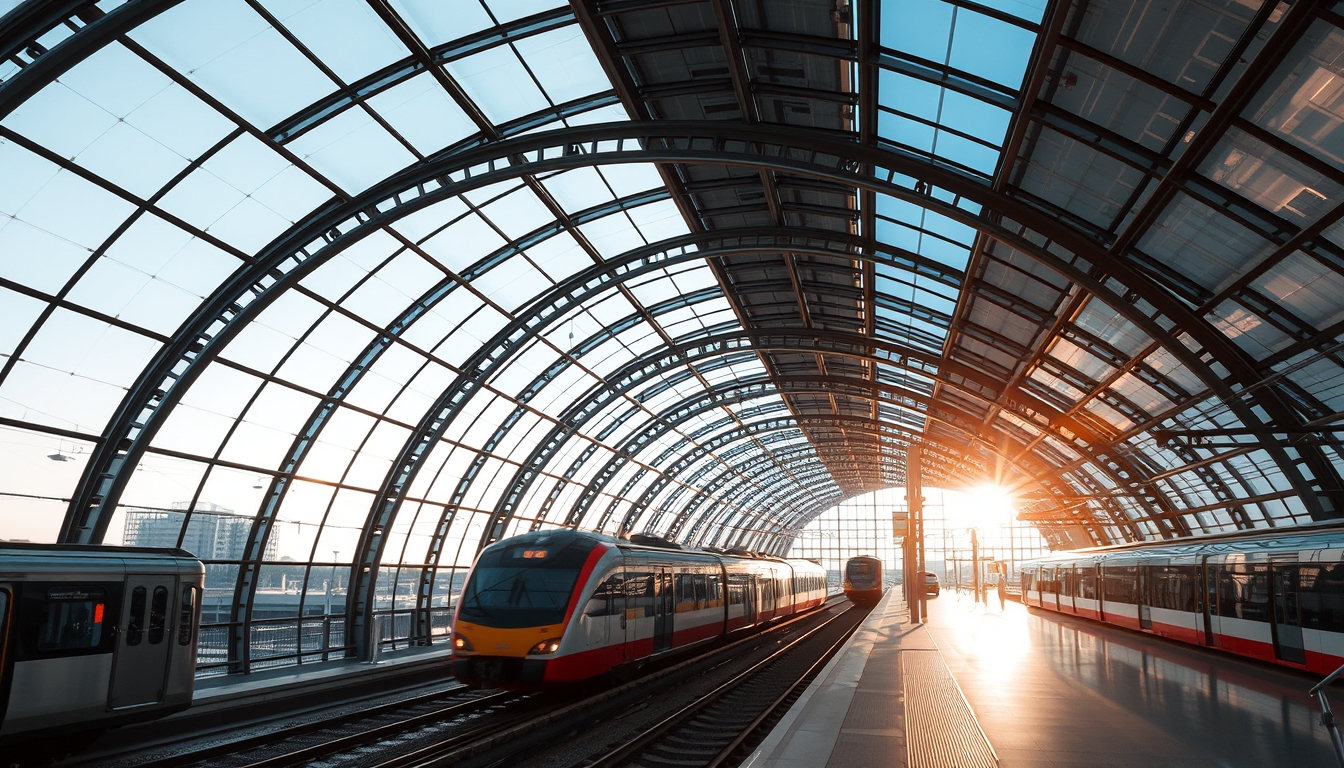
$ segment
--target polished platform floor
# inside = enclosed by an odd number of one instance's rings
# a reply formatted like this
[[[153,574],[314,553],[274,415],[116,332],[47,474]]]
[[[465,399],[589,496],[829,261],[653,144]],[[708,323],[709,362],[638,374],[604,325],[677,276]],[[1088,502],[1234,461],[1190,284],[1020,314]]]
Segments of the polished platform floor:
[[[754,768],[901,766],[1057,766],[1134,768],[1297,767],[1338,765],[1307,690],[1314,680],[1297,673],[1080,619],[1027,608],[1012,601],[1001,611],[991,592],[991,607],[976,605],[968,594],[946,593],[930,603],[929,620],[923,627],[910,626],[904,606],[886,599],[747,763]],[[967,729],[966,717],[973,718],[988,745],[979,745]],[[939,680],[944,668],[956,682],[950,694]],[[1344,709],[1344,690],[1335,697]]]

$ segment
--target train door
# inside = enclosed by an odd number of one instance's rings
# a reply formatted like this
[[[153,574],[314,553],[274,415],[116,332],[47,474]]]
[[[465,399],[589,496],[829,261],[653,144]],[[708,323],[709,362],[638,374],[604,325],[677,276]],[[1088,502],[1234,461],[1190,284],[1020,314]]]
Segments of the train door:
[[[1305,654],[1300,616],[1299,593],[1299,566],[1295,564],[1272,564],[1270,568],[1273,593],[1273,617],[1276,658],[1297,663],[1305,663]]]
[[[653,573],[655,584],[653,653],[668,650],[672,646],[675,605],[674,583],[671,570],[667,568],[654,568]]]
[[[1141,565],[1137,568],[1137,595],[1139,624],[1142,629],[1152,629],[1152,623],[1149,593],[1149,567]]]
[[[3,684],[6,677],[5,673],[7,666],[6,650],[8,646],[9,615],[11,610],[12,593],[8,585],[0,585],[0,720],[2,720],[7,709],[9,691]]]
[[[1199,564],[1195,566],[1195,593],[1199,595],[1199,610],[1204,616],[1204,645],[1209,646],[1216,646],[1214,631],[1214,606],[1218,596],[1214,589],[1214,582],[1208,572],[1208,554],[1199,559]]]
[[[759,601],[758,596],[759,589],[757,576],[753,574],[749,576],[749,580],[746,585],[744,614],[746,618],[746,626],[752,626],[758,623],[759,619],[758,612]]]
[[[175,575],[131,575],[127,577],[108,707],[114,710],[154,704],[163,699],[164,683],[174,638],[169,626],[170,598],[178,592]]]
[[[1104,606],[1104,596],[1103,591],[1104,587],[1100,562],[1096,563],[1091,566],[1091,575],[1093,587],[1093,595],[1096,601],[1097,619],[1101,621],[1106,621]]]
[[[1077,602],[1081,584],[1081,572],[1077,565],[1070,566],[1068,573],[1071,611],[1075,616],[1078,612]]]
[[[766,577],[761,586],[761,621],[768,621],[774,619],[778,606],[775,602],[774,589],[774,577]]]

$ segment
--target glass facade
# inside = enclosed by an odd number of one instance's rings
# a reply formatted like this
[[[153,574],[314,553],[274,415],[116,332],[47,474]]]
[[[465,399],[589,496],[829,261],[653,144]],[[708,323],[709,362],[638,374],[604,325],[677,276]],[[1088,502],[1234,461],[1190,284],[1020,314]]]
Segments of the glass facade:
[[[922,444],[926,487],[1001,483],[1024,501],[1022,514],[1054,548],[1168,539],[1337,518],[1344,509],[1344,361],[1337,293],[1344,285],[1341,17],[1316,4],[908,0],[597,4],[492,0],[189,0],[166,7],[112,0],[69,6],[0,1],[0,537],[86,543],[175,542],[207,562],[202,673],[240,672],[443,640],[463,576],[484,544],[527,530],[564,526],[781,554],[814,518],[848,499],[904,485],[908,447]]]
[[[973,494],[936,488],[924,488],[925,556],[927,570],[938,576],[943,587],[970,589],[973,579],[970,529],[977,531],[980,562],[1002,562],[1015,586],[1017,563],[1049,552],[1048,543],[1034,525],[1014,519],[1013,510],[1006,508],[984,515],[984,501]],[[831,590],[841,589],[844,562],[855,556],[868,555],[881,559],[884,567],[883,581],[888,588],[901,584],[903,571],[902,539],[893,536],[893,513],[907,513],[905,488],[890,488],[849,499],[816,517],[803,528],[795,532],[788,556],[816,561],[826,569]]]

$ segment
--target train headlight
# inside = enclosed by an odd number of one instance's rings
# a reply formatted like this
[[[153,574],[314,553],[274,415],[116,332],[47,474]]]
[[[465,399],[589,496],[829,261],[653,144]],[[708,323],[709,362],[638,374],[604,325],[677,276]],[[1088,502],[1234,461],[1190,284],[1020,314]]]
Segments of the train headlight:
[[[538,643],[529,650],[528,655],[541,655],[554,653],[559,650],[561,642],[561,638],[553,638]]]
[[[473,646],[467,638],[458,633],[453,632],[452,645],[455,650],[464,651],[474,651]]]

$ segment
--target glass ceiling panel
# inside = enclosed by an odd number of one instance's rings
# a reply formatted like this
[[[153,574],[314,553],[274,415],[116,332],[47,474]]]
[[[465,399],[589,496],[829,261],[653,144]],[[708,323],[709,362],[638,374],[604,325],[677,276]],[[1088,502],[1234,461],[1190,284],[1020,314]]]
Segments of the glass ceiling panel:
[[[877,38],[884,55],[889,56],[879,77],[878,98],[881,111],[877,128],[879,137],[902,148],[990,178],[997,170],[1009,121],[1039,29],[1029,19],[1041,15],[1026,4],[1012,4],[1024,20],[1015,23],[941,0],[911,0],[882,4]]]
[[[814,453],[766,454],[811,444],[802,430],[742,435],[692,459],[701,445],[749,423],[786,423],[790,409],[818,408],[823,398],[760,387],[777,374],[859,376],[931,396],[939,379],[909,371],[900,351],[882,350],[865,370],[854,356],[779,351],[769,370],[750,346],[686,360],[640,376],[571,423],[558,423],[580,398],[609,388],[587,371],[612,378],[631,361],[713,333],[743,334],[734,302],[704,261],[646,271],[619,288],[608,273],[493,353],[467,397],[452,389],[468,360],[559,281],[649,244],[691,232],[653,164],[598,166],[503,183],[429,206],[322,258],[227,341],[209,349],[199,377],[165,414],[120,502],[119,526],[133,503],[181,510],[180,532],[199,529],[216,507],[249,519],[263,512],[272,481],[294,479],[276,520],[303,520],[302,533],[279,535],[285,557],[348,563],[379,492],[397,493],[389,468],[436,413],[446,417],[393,529],[387,563],[425,564],[426,534],[453,513],[443,568],[469,564],[489,516],[516,490],[515,531],[539,519],[559,525],[624,446],[634,446],[582,517],[614,528],[635,511],[666,531],[683,509],[761,527],[770,494],[789,499],[786,516],[836,492],[829,484],[793,499],[790,484],[826,472]],[[295,225],[444,149],[545,129],[628,117],[568,3],[390,0],[408,26],[390,25],[361,0],[186,0],[90,55],[0,120],[0,372],[0,407],[33,481],[6,469],[4,491],[73,494],[88,451],[163,344],[235,273]],[[1159,224],[1123,240],[1218,329],[1310,407],[1338,408],[1344,368],[1332,356],[1307,357],[1341,321],[1339,254],[1313,232],[1283,251],[1273,237],[1325,222],[1344,193],[1339,177],[1337,30],[1322,20],[1286,58],[1279,77],[1209,146],[1189,175],[1200,181],[1152,211]],[[1044,11],[1043,2],[910,0],[880,4],[876,132],[882,147],[937,163],[986,185],[1001,171],[1004,142]],[[680,177],[697,198],[723,200],[721,222],[876,222],[870,236],[950,269],[942,274],[855,263],[827,271],[820,258],[789,256],[812,316],[815,329],[857,324],[888,347],[913,347],[936,360],[946,342],[977,233],[959,222],[884,195],[858,217],[844,194],[769,173],[722,174]],[[1059,158],[1028,187],[1101,230],[1129,220],[1147,199],[1129,161],[1181,138],[1175,129],[1202,100],[1179,91],[1210,84],[1218,62],[1190,64],[1181,30],[1136,20],[1125,37],[1090,15],[1073,35],[1129,64],[1114,69],[1077,55],[1078,82],[1061,90],[1044,145]],[[1006,319],[977,298],[967,318],[1001,347],[1041,349],[1025,388],[1061,408],[1078,404],[1099,431],[1139,430],[1169,412],[1204,386],[1196,374],[1108,305],[1071,294],[1065,280],[1017,278],[990,264],[1004,300],[1022,302]],[[1176,18],[1208,22],[1215,53],[1247,27],[1249,4],[1176,2]],[[1214,462],[1211,471],[1256,493],[1295,487],[1270,455]],[[876,416],[893,428],[921,429],[922,406],[837,395],[825,414]],[[1087,161],[1092,139],[1072,128],[1092,120],[1138,146],[1122,159]],[[806,119],[845,131],[868,110],[843,111],[851,91]],[[1111,469],[1087,463],[1072,480],[1081,488],[1117,487]],[[1095,460],[1046,435],[1041,463]],[[687,406],[747,379],[759,396]],[[1035,335],[1067,306],[1063,340],[1038,342]],[[294,473],[282,468],[304,430],[315,435]],[[545,459],[536,482],[522,483],[520,462],[530,453]],[[727,478],[724,462],[757,461],[758,477]],[[805,73],[829,78],[832,59],[807,52]],[[1297,501],[1256,511],[1280,519],[1308,514]],[[1180,475],[1191,499],[1219,498],[1211,487]],[[752,72],[752,84],[794,89],[780,74]],[[1012,427],[1023,440],[1043,436],[1044,418]],[[754,196],[775,181],[782,214]],[[671,483],[638,462],[683,467]],[[979,207],[936,189],[929,193],[975,214]],[[48,47],[75,33],[73,24],[46,36]],[[0,65],[0,79],[24,73],[13,60]],[[812,435],[841,446],[839,426]],[[787,297],[761,303],[782,318]],[[1090,197],[1099,174],[1115,186]],[[1069,163],[1087,163],[1086,175],[1067,176]],[[668,425],[654,415],[681,404]],[[558,448],[545,440],[574,428]],[[1155,40],[1172,49],[1146,58]],[[754,44],[747,62],[768,61]],[[1227,525],[1216,513],[1198,524]]]

